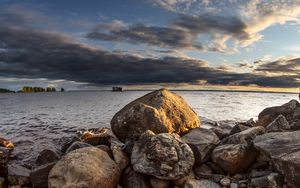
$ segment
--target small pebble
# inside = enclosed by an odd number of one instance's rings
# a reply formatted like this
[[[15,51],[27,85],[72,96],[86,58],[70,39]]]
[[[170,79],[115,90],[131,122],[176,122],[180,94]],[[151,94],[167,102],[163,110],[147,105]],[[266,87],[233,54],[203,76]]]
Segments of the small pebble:
[[[230,186],[230,188],[238,188],[238,184],[234,183],[231,183]]]
[[[220,180],[220,184],[224,186],[229,186],[231,182],[229,178],[225,177]]]

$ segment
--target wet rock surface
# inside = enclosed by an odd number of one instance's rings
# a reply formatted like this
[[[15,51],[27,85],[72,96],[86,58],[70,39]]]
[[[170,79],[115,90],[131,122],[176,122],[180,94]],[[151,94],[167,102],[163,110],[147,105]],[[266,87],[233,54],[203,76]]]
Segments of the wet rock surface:
[[[175,134],[163,133],[156,135],[151,131],[146,131],[139,139],[135,144],[131,156],[131,163],[135,171],[145,174],[151,175],[161,179],[171,180],[175,180],[185,176],[191,171],[195,161],[193,153],[190,147],[185,143],[177,136]]]
[[[200,126],[200,121],[198,116],[186,102],[179,96],[174,93],[164,89],[162,89],[150,93],[132,102],[127,105],[116,114],[111,121],[111,127],[114,134],[122,141],[123,141],[127,138],[133,137],[137,138],[146,131],[149,130],[153,131],[155,133],[176,133],[180,134],[190,129],[195,128]]]

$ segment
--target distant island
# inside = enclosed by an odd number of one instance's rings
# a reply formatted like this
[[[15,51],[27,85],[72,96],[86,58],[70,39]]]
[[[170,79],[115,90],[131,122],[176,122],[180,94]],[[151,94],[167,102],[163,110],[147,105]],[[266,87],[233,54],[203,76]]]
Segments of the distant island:
[[[52,87],[45,87],[47,88],[39,87],[26,86],[22,87],[22,89],[17,91],[13,91],[8,89],[2,88],[0,88],[0,93],[17,93],[15,92],[22,93],[27,93],[44,92],[56,92],[56,88]],[[63,92],[66,90],[63,88],[61,88],[60,91]]]
[[[15,91],[8,90],[10,89],[0,88],[0,93],[10,93]]]

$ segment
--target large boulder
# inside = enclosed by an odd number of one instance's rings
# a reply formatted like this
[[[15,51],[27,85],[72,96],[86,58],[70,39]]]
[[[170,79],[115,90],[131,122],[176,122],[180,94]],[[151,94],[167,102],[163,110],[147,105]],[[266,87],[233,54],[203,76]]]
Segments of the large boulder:
[[[220,142],[220,141],[217,135],[211,130],[203,128],[196,128],[191,130],[181,138],[185,142],[190,146],[193,151],[195,159],[195,163],[200,164],[201,164],[209,160],[211,152]]]
[[[299,112],[300,105],[298,101],[294,100],[291,100],[291,101],[281,106],[276,106],[267,108],[262,111],[258,116],[258,121],[256,125],[262,126],[265,127],[271,123],[274,120],[281,114],[281,115],[285,116],[285,117],[289,123],[293,122],[295,120],[300,117]]]
[[[190,170],[191,171],[195,161],[193,153],[190,147],[185,143],[175,134],[163,133],[156,135],[151,131],[146,131],[139,139],[135,144],[132,152],[131,159],[131,163],[135,171],[145,174],[151,175],[161,179],[171,180],[175,180],[183,177],[189,174]]]
[[[100,149],[93,147],[85,147],[73,151],[65,155],[61,160],[57,162],[55,166],[52,168],[48,177],[48,188],[71,187],[77,188],[82,187],[97,188],[99,187],[114,188],[117,186],[121,173],[119,168],[116,163],[112,160],[106,152]]]
[[[253,145],[241,144],[224,144],[226,145],[221,145],[215,148],[212,153],[212,161],[219,166],[230,175],[233,175],[237,173],[245,171],[254,161],[256,157],[256,151]]]
[[[115,114],[111,121],[111,127],[113,132],[120,140],[124,142],[126,138],[130,138],[132,137],[137,138],[143,133],[147,130],[150,130],[157,134],[160,133],[175,133],[180,134],[192,128],[200,127],[200,121],[198,116],[192,109],[183,99],[183,98],[165,89],[159,89],[161,90],[154,91],[140,98],[135,100],[127,105],[125,107]]]
[[[268,155],[271,159],[275,168],[283,175],[284,175],[288,186],[292,188],[296,188],[299,187],[300,183],[300,131],[295,131],[293,132],[276,132],[268,133],[259,136],[254,139],[254,145],[258,150],[264,154]]]

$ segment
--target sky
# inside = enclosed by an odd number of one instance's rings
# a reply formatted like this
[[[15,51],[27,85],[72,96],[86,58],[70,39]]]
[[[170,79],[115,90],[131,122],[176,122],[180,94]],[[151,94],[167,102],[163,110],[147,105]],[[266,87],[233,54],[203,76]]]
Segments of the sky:
[[[88,0],[0,0],[0,88],[19,90],[23,85],[64,87],[68,90],[84,90],[109,88],[115,85],[133,89],[154,88],[164,87],[182,89],[230,89],[280,91],[297,91],[300,86],[300,0],[294,0],[125,0],[112,0],[108,1]]]

